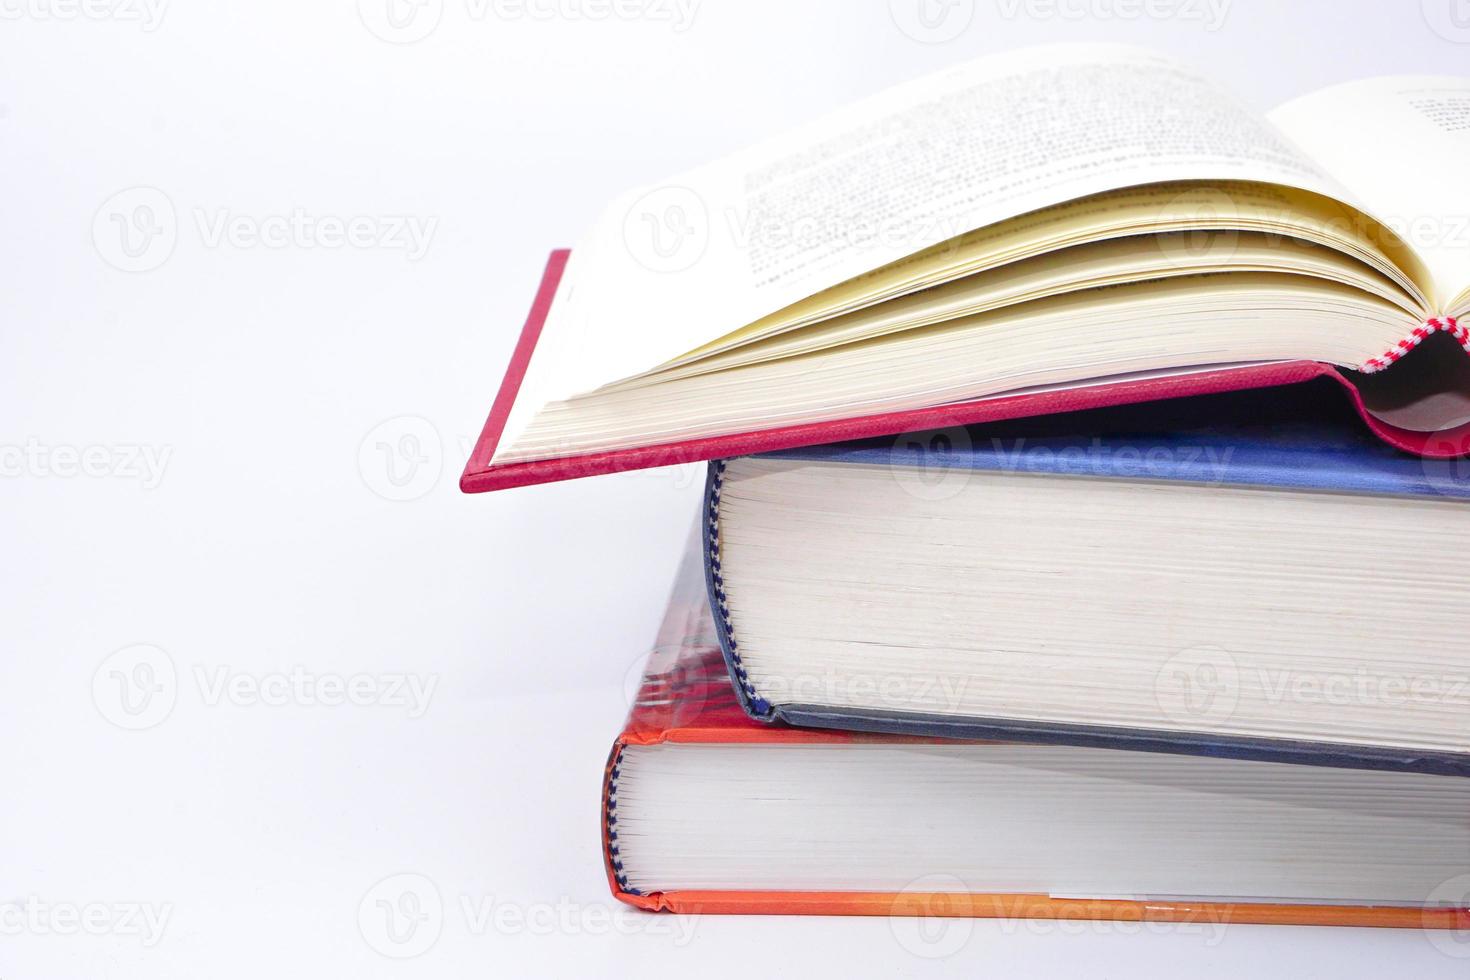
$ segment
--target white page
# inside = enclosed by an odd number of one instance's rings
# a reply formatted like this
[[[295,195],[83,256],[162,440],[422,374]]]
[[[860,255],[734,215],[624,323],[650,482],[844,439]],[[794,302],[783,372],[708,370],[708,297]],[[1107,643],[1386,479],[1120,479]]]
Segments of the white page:
[[[1335,86],[1295,99],[1273,111],[1268,118],[1360,199],[1369,211],[1404,237],[1426,262],[1434,279],[1432,299],[1441,305],[1470,286],[1470,148],[1470,79],[1447,76],[1402,76],[1369,79]]]
[[[969,230],[1077,197],[1141,183],[1187,179],[1252,180],[1289,185],[1344,199],[1347,192],[1266,122],[1215,85],[1163,56],[1117,45],[1063,45],[1015,52],[965,63],[896,88],[825,117],[799,131],[628,195],[611,206],[576,248],[501,443],[509,446],[538,407],[649,369],[807,296]]]

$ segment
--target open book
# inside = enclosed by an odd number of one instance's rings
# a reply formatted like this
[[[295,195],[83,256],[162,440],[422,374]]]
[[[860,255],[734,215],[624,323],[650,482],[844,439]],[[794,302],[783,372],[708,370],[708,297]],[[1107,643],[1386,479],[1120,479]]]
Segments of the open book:
[[[808,443],[874,432],[848,429],[823,435],[822,424],[876,417],[913,422],[900,414],[1022,392],[1063,390],[1248,365],[1312,362],[1373,376],[1428,339],[1419,384],[1363,385],[1369,408],[1396,430],[1438,433],[1470,422],[1470,338],[1459,320],[1470,311],[1470,77],[1395,77],[1341,85],[1299,98],[1262,118],[1206,79],[1164,57],[1122,46],[1068,45],[983,58],[889,90],[792,133],[629,195],[613,204],[567,259],[536,335],[524,344],[466,478],[466,489],[489,489],[470,477],[519,466],[658,447],[698,446],[693,455],[638,457],[638,466],[725,454],[721,437],[808,426]],[[525,483],[598,470],[550,468]]]

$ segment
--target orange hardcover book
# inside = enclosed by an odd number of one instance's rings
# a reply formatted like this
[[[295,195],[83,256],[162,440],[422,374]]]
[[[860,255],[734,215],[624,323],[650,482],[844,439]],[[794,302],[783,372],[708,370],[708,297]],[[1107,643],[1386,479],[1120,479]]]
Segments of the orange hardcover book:
[[[870,915],[1144,921],[1205,924],[1296,924],[1470,930],[1469,780],[1415,773],[1369,772],[1233,759],[1195,758],[1108,749],[951,740],[796,728],[750,720],[733,692],[707,606],[698,551],[690,547],[624,731],[616,738],[604,772],[602,827],[609,884],[617,899],[644,910],[682,913]]]

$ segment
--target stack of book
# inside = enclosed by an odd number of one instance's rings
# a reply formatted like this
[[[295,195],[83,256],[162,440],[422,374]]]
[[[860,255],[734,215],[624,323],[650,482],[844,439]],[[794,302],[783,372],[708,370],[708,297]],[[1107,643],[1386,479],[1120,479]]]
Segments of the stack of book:
[[[1452,162],[1470,153],[1470,79],[1388,78],[1325,90],[1259,117],[1181,66],[1133,49],[1070,46],[977,61],[883,94],[805,129],[619,201],[574,252],[555,252],[462,486],[472,492],[707,459],[705,498],[638,700],[607,762],[602,822],[609,879],[618,898],[649,910],[1105,918],[1470,928],[1470,447],[1470,341],[1458,319],[1470,311],[1470,243],[1414,240],[1395,223],[1412,214],[1470,212],[1470,191]],[[1430,163],[1409,178],[1400,167],[1405,143]]]

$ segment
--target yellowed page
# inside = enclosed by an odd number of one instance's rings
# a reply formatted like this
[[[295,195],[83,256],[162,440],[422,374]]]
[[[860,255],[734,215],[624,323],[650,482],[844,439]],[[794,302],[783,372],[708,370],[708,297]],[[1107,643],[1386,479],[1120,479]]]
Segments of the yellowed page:
[[[1295,99],[1270,113],[1270,120],[1362,201],[1368,210],[1407,240],[1423,258],[1431,273],[1432,300],[1438,312],[1453,312],[1470,286],[1470,78],[1447,76],[1401,76],[1369,79],[1335,86]]]
[[[908,331],[900,344],[881,337],[643,387],[600,391],[573,402],[556,402],[539,412],[523,438],[505,452],[506,460],[529,460],[614,449],[931,406],[1025,388],[1144,371],[1243,361],[1312,359],[1350,366],[1361,364],[1403,336],[1406,315],[1401,307],[1360,288],[1300,275],[1235,273],[1189,276],[1089,289],[945,321]]]
[[[963,64],[883,93],[777,139],[628,195],[612,205],[577,247],[501,444],[511,444],[539,405],[645,371],[806,297],[959,234],[1059,202],[1137,184],[1176,180],[1246,180],[1289,185],[1339,198],[1344,190],[1259,117],[1217,86],[1167,58],[1125,46],[1068,45],[1014,52]]]
[[[1369,265],[1397,283],[1410,299],[1415,320],[1427,314],[1428,300],[1416,282],[1429,276],[1418,257],[1400,244],[1381,241],[1375,222],[1352,208],[1325,197],[1279,186],[1235,181],[1206,183],[1189,181],[1136,186],[1068,202],[979,229],[843,283],[735,331],[656,370],[617,385],[666,376],[670,368],[728,352],[743,345],[932,286],[1080,244],[1121,237],[1181,231],[1267,232],[1283,248],[1283,259],[1291,254],[1289,238],[1328,246]],[[1189,239],[1163,239],[1155,248],[1163,256],[1193,264]],[[1210,248],[1228,252],[1232,239],[1215,237]],[[1065,277],[1071,257],[1057,256],[1057,274]]]
[[[1349,285],[1388,300],[1404,310],[1406,330],[1422,313],[1412,298],[1381,273],[1332,249],[1259,232],[1222,231],[1203,233],[1193,231],[1160,235],[1151,234],[1101,240],[1015,262],[816,323],[605,390],[652,384],[860,341],[1061,294],[1153,279],[1227,272],[1249,273],[1280,272]]]

